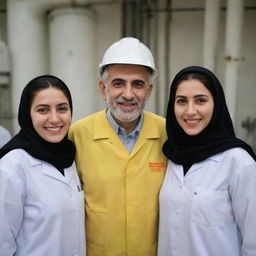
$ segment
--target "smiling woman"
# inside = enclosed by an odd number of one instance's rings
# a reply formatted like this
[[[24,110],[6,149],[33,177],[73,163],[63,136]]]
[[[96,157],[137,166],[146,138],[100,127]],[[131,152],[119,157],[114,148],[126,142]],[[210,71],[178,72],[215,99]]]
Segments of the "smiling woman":
[[[74,255],[85,256],[84,207],[84,197],[74,161],[75,155],[75,148],[73,144],[67,137],[68,130],[71,123],[72,109],[72,102],[69,90],[63,81],[54,76],[46,75],[37,77],[30,81],[24,89],[21,96],[18,119],[21,130],[15,137],[0,150],[0,252],[0,256],[24,255],[29,256],[35,255],[40,256],[48,255],[65,256]]]
[[[168,138],[163,147],[163,151],[168,160],[168,164],[164,181],[159,194],[160,206],[158,256],[174,255],[178,254],[184,256],[213,255],[252,256],[256,255],[255,231],[256,227],[255,215],[256,209],[256,157],[250,146],[236,137],[222,87],[216,76],[208,69],[196,66],[185,68],[178,73],[172,82],[166,120],[166,126]]]
[[[200,133],[209,123],[211,119],[213,112],[214,104],[213,97],[210,91],[205,87],[203,83],[198,80],[194,79],[189,79],[191,80],[186,80],[181,82],[178,87],[176,93],[174,107],[175,111],[175,115],[178,123],[182,128],[188,135],[196,135]]]
[[[63,139],[67,133],[71,123],[71,112],[68,100],[62,91],[53,87],[50,87],[46,89],[38,92],[35,96],[33,100],[30,112],[34,128],[39,135],[48,142],[57,143]]]

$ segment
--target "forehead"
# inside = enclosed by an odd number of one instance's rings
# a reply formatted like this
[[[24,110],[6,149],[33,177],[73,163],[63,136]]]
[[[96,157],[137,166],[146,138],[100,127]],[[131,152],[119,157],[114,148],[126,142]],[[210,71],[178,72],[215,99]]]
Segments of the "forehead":
[[[68,100],[66,96],[63,91],[57,88],[53,87],[49,87],[41,90],[36,93],[33,99],[32,104],[41,104],[39,103],[49,104],[55,102],[68,102]]]
[[[109,71],[109,79],[111,80],[116,78],[120,78],[125,80],[129,79],[133,80],[135,79],[139,79],[147,81],[149,77],[149,70],[144,66],[140,65],[122,64],[113,64],[115,65],[111,65],[108,71]]]
[[[190,80],[185,80],[181,82],[178,86],[176,91],[176,95],[180,94],[185,96],[203,94],[207,95],[211,95],[212,96],[211,92],[210,92],[202,82],[196,79],[188,79]]]

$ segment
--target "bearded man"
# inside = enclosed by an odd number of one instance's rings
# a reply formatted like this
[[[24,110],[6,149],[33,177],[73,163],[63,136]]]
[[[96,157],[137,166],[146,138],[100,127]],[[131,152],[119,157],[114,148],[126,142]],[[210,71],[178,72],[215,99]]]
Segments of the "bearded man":
[[[122,38],[110,46],[105,53],[99,67],[99,73],[100,77],[99,86],[101,93],[107,104],[106,109],[77,121],[71,128],[69,136],[76,146],[76,163],[84,185],[86,218],[87,256],[156,256],[158,227],[158,196],[165,172],[166,166],[166,159],[162,152],[162,145],[166,141],[165,122],[164,118],[143,110],[145,105],[151,94],[153,86],[153,81],[157,74],[152,54],[148,48],[136,38]]]

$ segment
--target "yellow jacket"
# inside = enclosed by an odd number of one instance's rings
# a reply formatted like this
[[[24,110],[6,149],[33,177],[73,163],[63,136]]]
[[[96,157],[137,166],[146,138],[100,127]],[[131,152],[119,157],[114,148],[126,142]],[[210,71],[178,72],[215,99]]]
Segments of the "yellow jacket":
[[[165,120],[161,117],[148,112],[144,112],[144,122],[137,141],[130,155],[110,124],[106,116],[106,110],[104,110],[80,120],[73,125],[70,130],[70,137],[76,146],[76,162],[83,181],[85,194],[86,220],[87,252],[87,256],[156,256],[158,228],[158,196],[165,172],[166,166],[166,159],[162,153],[162,145],[166,139],[165,124]]]

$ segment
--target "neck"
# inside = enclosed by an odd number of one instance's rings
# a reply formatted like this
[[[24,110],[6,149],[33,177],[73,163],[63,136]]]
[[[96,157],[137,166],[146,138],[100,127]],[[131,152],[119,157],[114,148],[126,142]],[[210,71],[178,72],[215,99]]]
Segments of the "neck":
[[[120,126],[125,129],[126,133],[128,134],[130,133],[135,129],[139,122],[140,118],[140,116],[136,119],[132,121],[128,122],[125,122],[118,119],[111,113],[111,114],[113,118],[119,126]]]

